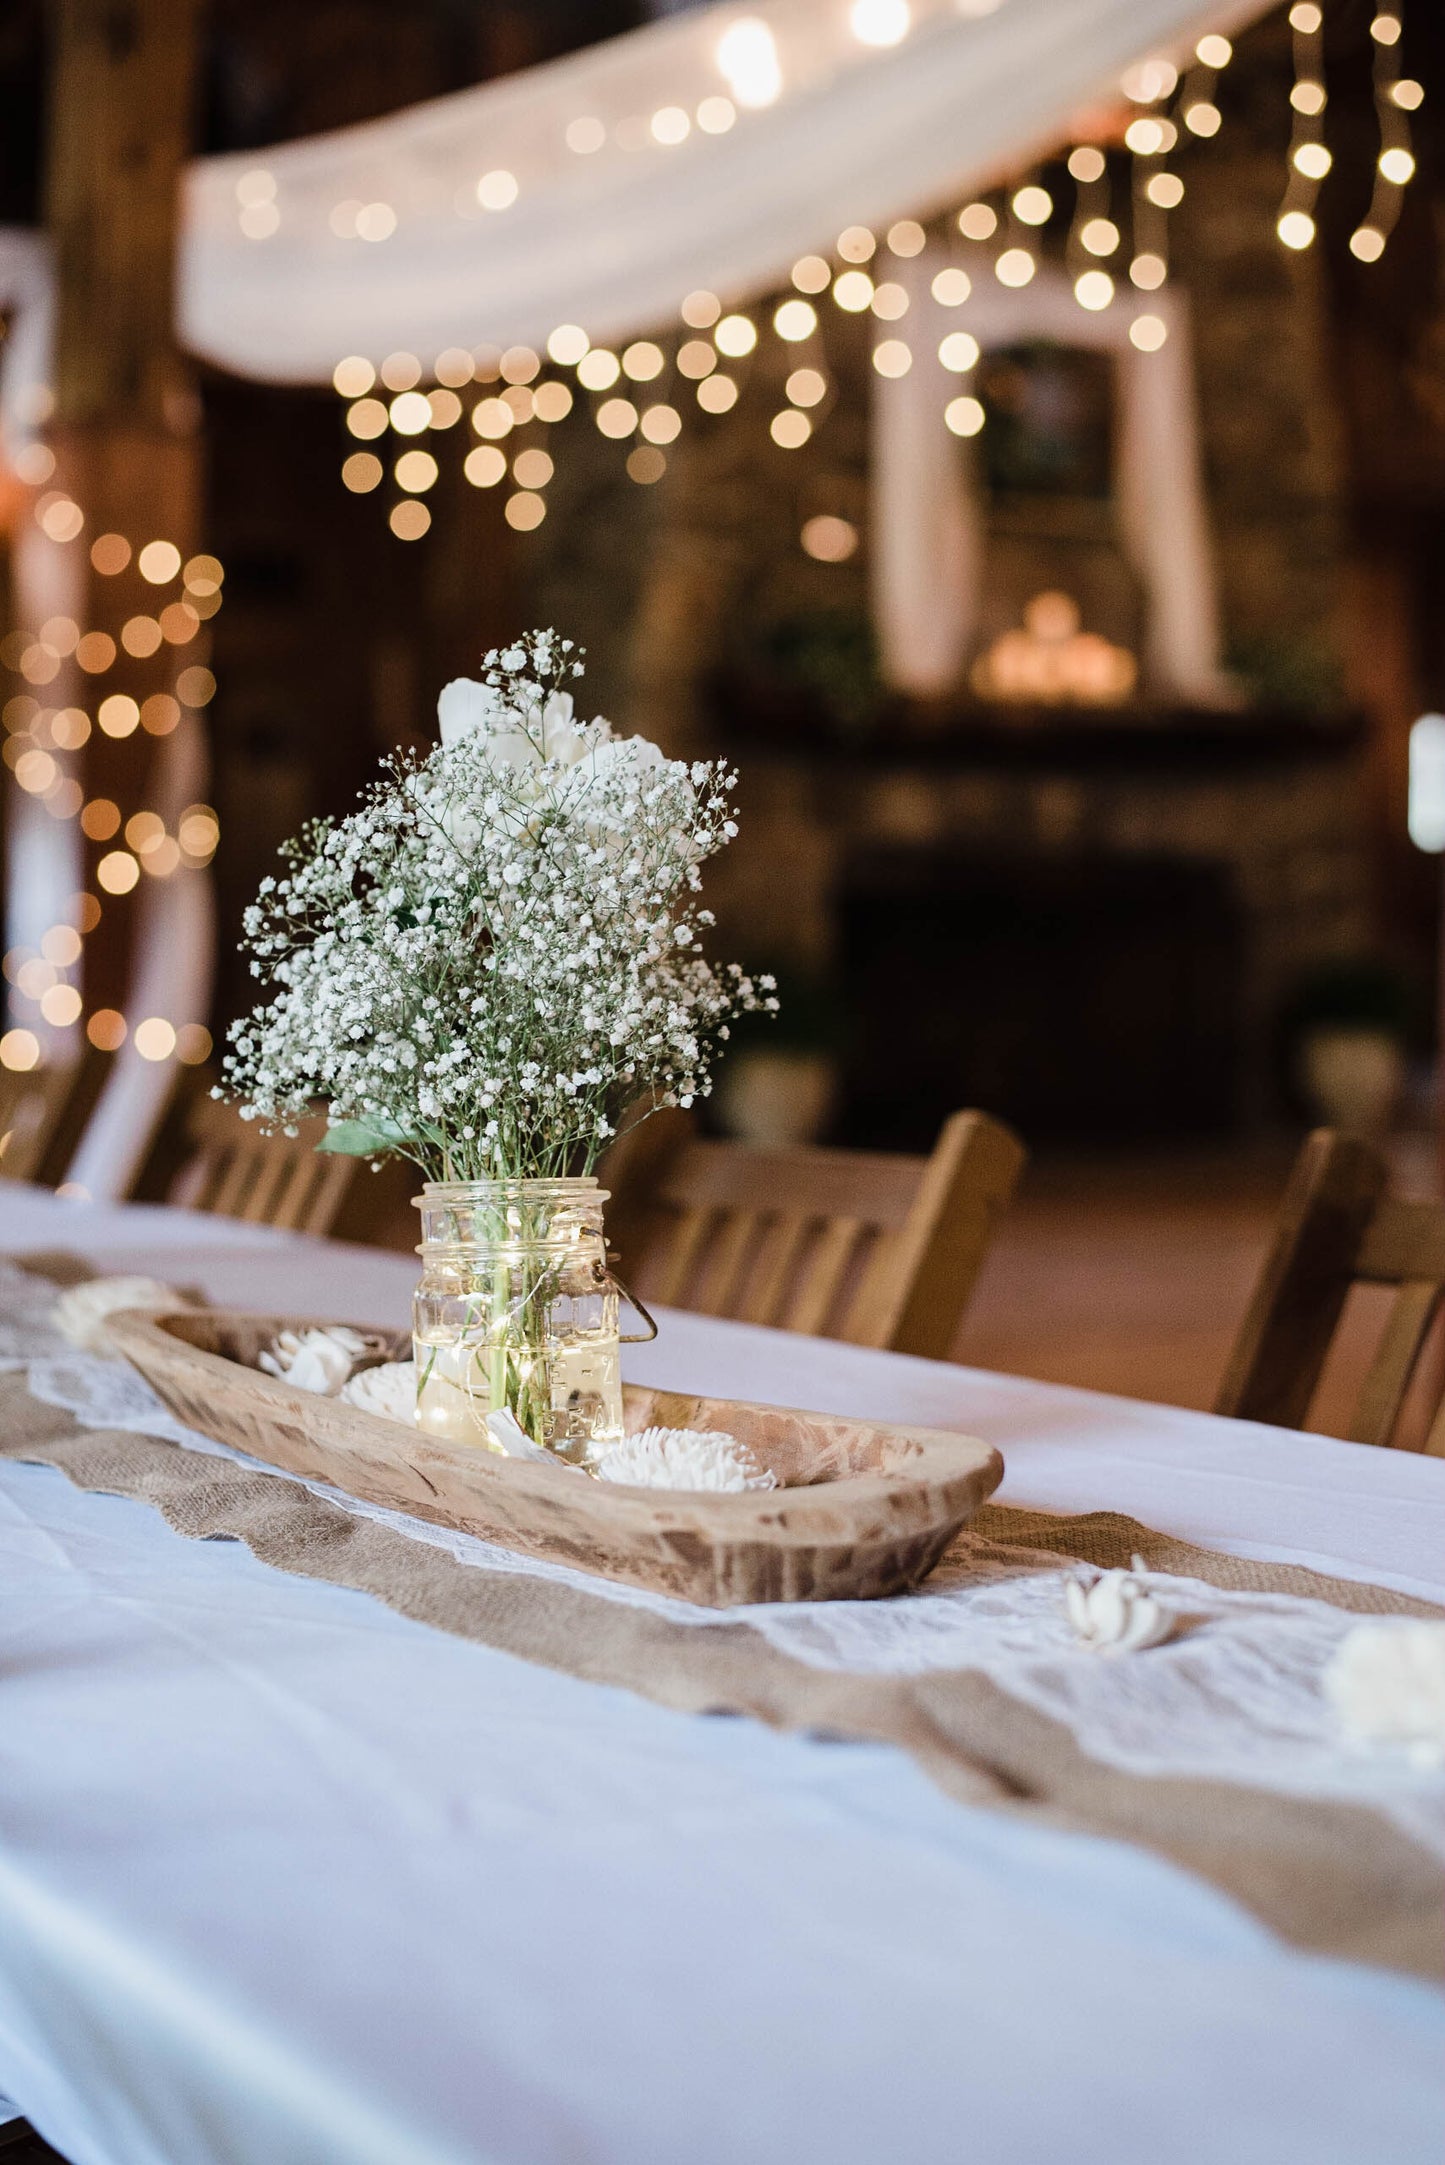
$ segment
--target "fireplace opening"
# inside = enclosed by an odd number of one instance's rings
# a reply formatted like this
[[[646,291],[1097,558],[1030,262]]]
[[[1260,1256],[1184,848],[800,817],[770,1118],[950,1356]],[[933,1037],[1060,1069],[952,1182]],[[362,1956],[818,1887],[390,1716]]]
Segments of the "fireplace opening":
[[[858,857],[847,869],[840,898],[841,974],[850,1009],[839,1091],[838,1137],[849,1145],[927,1150],[948,1111],[974,1105],[1009,1120],[1033,1146],[1085,1147],[1209,1138],[1238,1131],[1243,1113],[1243,932],[1233,881],[1226,866],[1179,856],[1017,853],[984,858],[895,849]]]

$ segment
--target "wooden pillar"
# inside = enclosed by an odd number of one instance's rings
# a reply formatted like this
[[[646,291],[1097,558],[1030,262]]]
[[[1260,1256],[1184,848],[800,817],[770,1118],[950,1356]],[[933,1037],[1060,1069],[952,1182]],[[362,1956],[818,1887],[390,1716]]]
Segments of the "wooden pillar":
[[[172,1086],[175,1060],[205,1058],[213,941],[208,870],[215,823],[192,812],[207,795],[208,619],[219,605],[220,570],[198,553],[199,404],[173,336],[179,177],[190,146],[198,0],[52,0],[47,200],[55,288],[45,475],[17,510],[13,558],[18,659],[28,695],[6,711],[17,787],[9,793],[7,896],[20,1058],[63,1062],[90,1045],[116,1056],[67,1177],[96,1196],[124,1195]]]
[[[140,554],[151,541],[172,543],[180,565],[194,554],[198,536],[198,403],[173,337],[178,182],[191,143],[197,0],[55,0],[47,204],[57,278],[51,444],[58,465],[50,486],[78,505],[85,523],[74,539],[55,539],[51,592],[63,591],[82,639],[45,696],[56,707],[78,708],[91,726],[69,765],[87,807],[115,805],[120,825],[106,833],[107,813],[85,813],[85,888],[99,903],[101,916],[87,937],[83,967],[84,1007],[126,1009],[139,928],[154,909],[159,878],[142,877],[129,893],[109,893],[95,878],[101,858],[126,846],[125,823],[139,812],[153,811],[172,823],[181,808],[167,803],[188,724],[165,701],[204,684],[184,671],[206,665],[204,624],[180,641],[187,619],[166,609],[187,602],[179,575],[152,582],[140,568],[163,569],[169,560]],[[124,568],[105,570],[122,552],[94,545],[115,534],[131,545]],[[125,627],[146,618],[167,628],[147,653],[153,634]],[[194,745],[179,760],[193,782],[198,770]],[[129,723],[130,708],[105,704],[118,697],[141,710],[145,723]]]

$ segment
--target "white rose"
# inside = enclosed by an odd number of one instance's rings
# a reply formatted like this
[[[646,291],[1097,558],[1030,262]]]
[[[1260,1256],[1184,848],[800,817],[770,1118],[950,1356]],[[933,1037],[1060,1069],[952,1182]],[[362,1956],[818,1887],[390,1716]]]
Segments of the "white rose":
[[[508,711],[500,695],[493,687],[474,680],[458,679],[448,683],[439,695],[437,709],[441,740],[444,745],[452,745],[475,733],[488,731]]]
[[[525,713],[515,708],[501,708],[497,720],[507,726],[492,726],[487,735],[484,754],[494,770],[528,771],[547,761],[567,769],[582,760],[600,733],[606,735],[606,724],[593,724],[590,730],[574,721],[572,695],[554,692],[548,695],[539,712],[536,707]]]
[[[499,688],[474,680],[458,679],[446,684],[438,699],[438,721],[442,744],[450,747],[476,736],[484,739],[488,762],[498,768],[527,768],[547,759],[569,766],[584,757],[591,738],[574,720],[571,694],[551,692],[538,710],[525,711],[507,699]]]

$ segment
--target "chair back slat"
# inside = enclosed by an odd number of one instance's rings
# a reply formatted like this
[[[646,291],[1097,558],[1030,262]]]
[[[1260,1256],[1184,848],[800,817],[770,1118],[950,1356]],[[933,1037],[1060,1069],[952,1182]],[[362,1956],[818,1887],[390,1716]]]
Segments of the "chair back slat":
[[[831,1149],[764,1148],[699,1138],[686,1143],[663,1172],[659,1193],[674,1208],[752,1209],[822,1219],[848,1214],[877,1226],[902,1227],[913,1202],[927,1159]]]
[[[232,1109],[205,1096],[197,1096],[185,1117],[188,1155],[170,1191],[170,1200],[200,1211],[284,1229],[324,1234],[332,1227],[355,1173],[355,1160],[317,1154],[315,1144],[324,1130],[320,1119],[304,1123],[295,1137],[265,1134]]]
[[[1355,1284],[1395,1285],[1398,1289],[1348,1426],[1349,1441],[1394,1444],[1400,1416],[1445,1294],[1445,1204],[1402,1200],[1386,1195],[1387,1169],[1377,1150],[1361,1139],[1321,1129],[1309,1138],[1296,1161],[1272,1243],[1216,1400],[1216,1412],[1299,1429],[1307,1418],[1350,1292]],[[1425,1449],[1445,1451],[1444,1412],[1435,1419]]]
[[[655,1277],[644,1270],[639,1276],[639,1287],[650,1297],[665,1305],[683,1305],[710,1226],[716,1214],[711,1209],[693,1209],[680,1213],[664,1240]]]
[[[736,1311],[739,1320],[764,1325],[778,1326],[797,1281],[801,1255],[814,1229],[802,1216],[774,1215],[764,1228],[746,1285]]]
[[[647,1300],[762,1324],[942,1357],[947,1353],[998,1215],[1011,1193],[1024,1159],[1011,1133],[981,1114],[963,1113],[949,1119],[928,1159],[830,1149],[768,1149],[697,1138],[677,1115],[661,1115],[625,1137],[598,1170],[611,1199],[608,1222],[620,1244],[622,1273]]]
[[[745,1209],[723,1214],[715,1237],[705,1249],[694,1295],[689,1304],[697,1313],[728,1317],[736,1313],[737,1286],[749,1249],[756,1249],[762,1232],[761,1214]]]
[[[1349,1440],[1370,1444],[1389,1444],[1415,1370],[1415,1366],[1440,1305],[1442,1286],[1438,1279],[1406,1280],[1392,1303],[1387,1323],[1364,1381],[1349,1430]]]
[[[786,1308],[787,1328],[809,1335],[841,1335],[829,1329],[837,1300],[866,1229],[858,1218],[838,1216],[824,1222],[806,1255],[805,1267]]]

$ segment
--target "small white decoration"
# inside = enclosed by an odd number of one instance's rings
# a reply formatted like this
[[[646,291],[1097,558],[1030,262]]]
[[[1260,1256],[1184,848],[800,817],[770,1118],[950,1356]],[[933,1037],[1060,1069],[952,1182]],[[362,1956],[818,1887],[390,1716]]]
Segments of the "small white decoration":
[[[1136,1557],[1133,1570],[1113,1569],[1087,1580],[1076,1574],[1065,1580],[1065,1601],[1068,1618],[1078,1638],[1090,1649],[1111,1656],[1159,1645],[1174,1635],[1179,1620],[1159,1602],[1141,1580],[1142,1560]]]
[[[535,1443],[526,1433],[509,1409],[502,1408],[485,1416],[485,1425],[502,1454],[508,1457],[555,1465],[566,1465],[556,1455]]]
[[[415,1422],[417,1394],[417,1375],[414,1361],[384,1363],[350,1375],[337,1394],[341,1400],[377,1416],[413,1426]]]
[[[176,1289],[144,1276],[115,1276],[94,1279],[69,1288],[57,1297],[52,1313],[55,1325],[72,1344],[85,1350],[106,1350],[106,1321],[111,1314],[125,1310],[156,1312],[189,1308],[195,1305]]]
[[[604,1453],[596,1469],[599,1478],[610,1483],[684,1491],[731,1492],[774,1489],[778,1482],[772,1470],[760,1468],[750,1451],[729,1434],[653,1427],[623,1439]]]
[[[1347,1734],[1361,1743],[1404,1746],[1414,1764],[1431,1767],[1445,1764],[1445,1623],[1410,1619],[1385,1619],[1358,1624],[1343,1638],[1324,1676],[1324,1687]]]
[[[327,1329],[315,1328],[299,1333],[283,1330],[259,1356],[259,1366],[267,1373],[284,1380],[297,1388],[321,1395],[336,1396],[351,1375],[356,1363],[368,1351],[367,1339],[347,1327],[339,1326]]]

